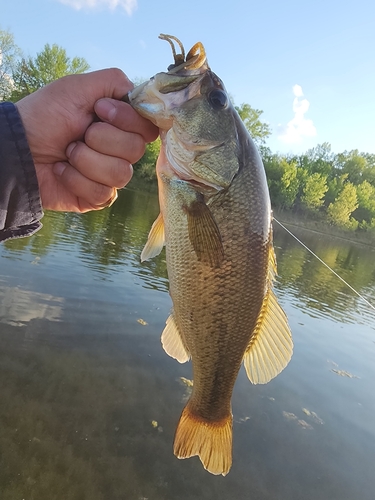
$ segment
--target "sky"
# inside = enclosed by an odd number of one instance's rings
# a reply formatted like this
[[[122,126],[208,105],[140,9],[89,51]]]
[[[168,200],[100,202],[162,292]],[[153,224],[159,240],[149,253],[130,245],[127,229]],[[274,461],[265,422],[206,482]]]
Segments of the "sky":
[[[371,0],[317,0],[313,1],[293,0],[222,0],[190,0],[185,2],[165,0],[17,0],[12,2],[3,0],[0,11],[0,29],[12,31],[16,42],[26,56],[34,56],[41,51],[46,43],[55,43],[64,48],[70,57],[85,57],[92,70],[118,66],[132,79],[148,78],[161,71],[165,71],[173,61],[169,44],[157,38],[161,32],[176,36],[182,41],[187,52],[198,40],[203,43],[212,70],[221,78],[236,104],[247,103],[263,112],[260,118],[270,124],[272,135],[266,142],[273,152],[300,154],[317,145],[328,141],[335,153],[357,149],[361,152],[375,153],[375,2]]]

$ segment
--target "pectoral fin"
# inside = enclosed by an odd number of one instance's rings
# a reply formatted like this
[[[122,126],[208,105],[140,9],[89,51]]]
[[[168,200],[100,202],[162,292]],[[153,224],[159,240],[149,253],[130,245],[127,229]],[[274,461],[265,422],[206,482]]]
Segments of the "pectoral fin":
[[[293,350],[293,343],[290,328],[285,314],[278,302],[276,297],[271,287],[272,280],[276,271],[276,260],[272,247],[270,253],[269,285],[267,293],[264,299],[255,330],[244,356],[244,364],[248,378],[253,384],[265,384],[278,375],[287,365],[291,358]]]
[[[163,218],[161,212],[153,224],[149,233],[147,242],[141,254],[141,262],[148,260],[160,254],[161,251],[165,243],[164,223]]]
[[[224,257],[224,250],[219,229],[207,205],[202,201],[194,201],[186,210],[188,217],[188,228],[190,241],[196,253],[198,260],[207,264],[213,267],[220,267]]]
[[[181,363],[184,363],[190,359],[190,354],[185,346],[180,334],[172,313],[168,318],[166,322],[166,326],[164,329],[161,337],[161,341],[164,349],[167,354]]]

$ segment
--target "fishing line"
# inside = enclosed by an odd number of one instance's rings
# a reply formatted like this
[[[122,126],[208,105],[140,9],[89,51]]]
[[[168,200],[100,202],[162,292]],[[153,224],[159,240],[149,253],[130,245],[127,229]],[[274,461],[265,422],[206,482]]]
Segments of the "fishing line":
[[[369,302],[366,298],[357,291],[347,282],[338,274],[316,254],[300,240],[280,222],[276,219],[273,216],[273,220],[276,222],[289,234],[316,258],[327,268],[339,279],[347,286],[359,297],[369,306],[374,310],[375,310],[375,306]]]

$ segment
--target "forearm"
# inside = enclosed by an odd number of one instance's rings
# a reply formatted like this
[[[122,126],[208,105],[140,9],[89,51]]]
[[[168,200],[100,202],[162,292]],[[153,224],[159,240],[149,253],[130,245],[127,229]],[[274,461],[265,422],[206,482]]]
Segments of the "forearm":
[[[35,233],[41,226],[40,220],[43,216],[35,168],[21,119],[15,106],[11,103],[0,103],[0,241],[12,238],[29,236]]]

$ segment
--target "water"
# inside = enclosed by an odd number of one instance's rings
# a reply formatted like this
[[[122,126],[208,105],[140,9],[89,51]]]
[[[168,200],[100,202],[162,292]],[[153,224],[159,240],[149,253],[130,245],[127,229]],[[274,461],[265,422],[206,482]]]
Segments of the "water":
[[[0,500],[181,500],[212,499],[333,500],[374,499],[375,473],[375,327],[374,312],[278,226],[274,230],[279,272],[277,294],[289,318],[296,348],[291,362],[281,375],[265,386],[251,386],[242,368],[233,395],[234,431],[233,467],[228,476],[213,477],[203,469],[198,458],[180,461],[171,452],[175,427],[190,389],[181,378],[191,379],[191,364],[181,365],[164,353],[159,338],[171,306],[164,255],[142,265],[138,261],[149,229],[158,212],[157,196],[125,189],[114,206],[98,213],[83,215],[48,213],[43,220],[45,228],[32,238],[8,242],[0,246]],[[364,296],[375,304],[375,249],[294,228],[298,236]]]

